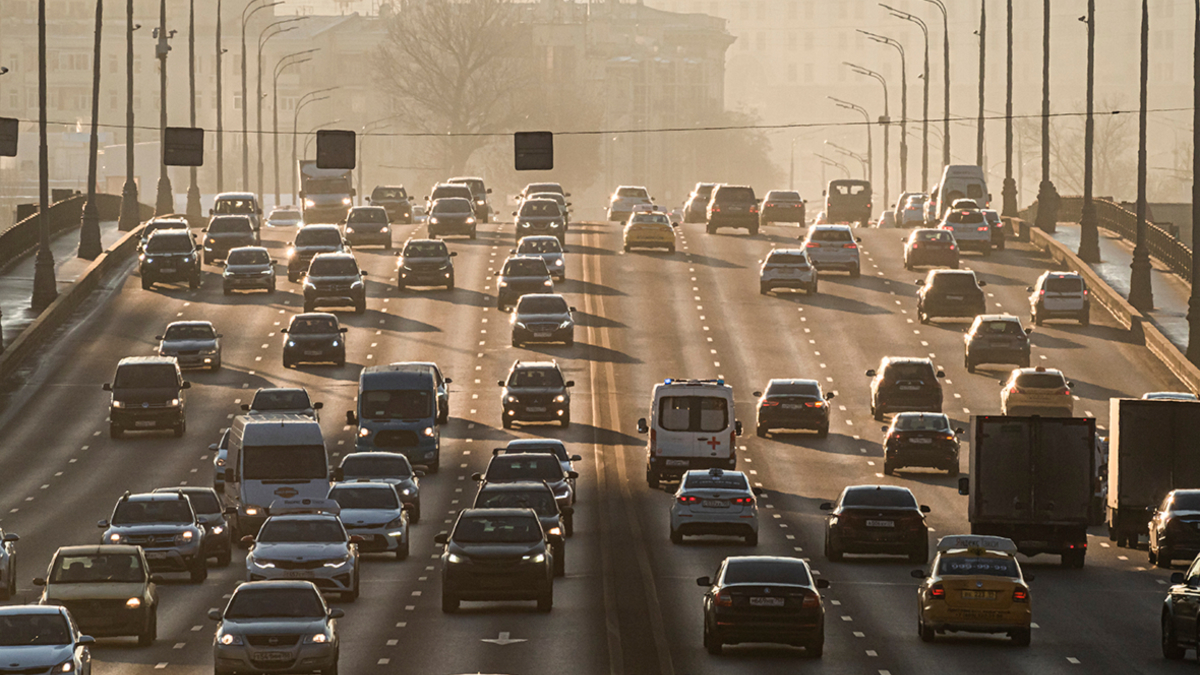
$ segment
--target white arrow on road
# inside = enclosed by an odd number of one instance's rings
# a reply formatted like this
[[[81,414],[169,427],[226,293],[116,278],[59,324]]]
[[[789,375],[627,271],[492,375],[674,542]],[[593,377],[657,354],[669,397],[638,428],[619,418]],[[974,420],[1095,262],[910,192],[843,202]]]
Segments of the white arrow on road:
[[[490,639],[484,639],[481,641],[501,645],[508,645],[528,641],[524,639],[514,639],[510,638],[510,632],[499,632],[498,638]]]

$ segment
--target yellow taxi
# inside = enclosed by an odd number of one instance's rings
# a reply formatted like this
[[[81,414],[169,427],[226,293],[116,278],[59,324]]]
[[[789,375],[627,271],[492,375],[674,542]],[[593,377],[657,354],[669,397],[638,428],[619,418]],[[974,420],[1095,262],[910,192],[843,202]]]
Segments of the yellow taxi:
[[[662,248],[671,253],[675,253],[676,243],[676,236],[675,231],[667,214],[659,212],[636,212],[631,215],[624,229],[623,241],[625,253],[635,247],[642,248]]]
[[[932,643],[936,634],[949,632],[1006,633],[1018,646],[1029,646],[1031,639],[1031,598],[1028,583],[1033,577],[1025,578],[1015,557],[1017,548],[1014,542],[1004,537],[973,535],[956,535],[940,538],[936,555],[928,571],[914,570],[911,576],[924,580],[918,589],[918,627],[921,640]]]

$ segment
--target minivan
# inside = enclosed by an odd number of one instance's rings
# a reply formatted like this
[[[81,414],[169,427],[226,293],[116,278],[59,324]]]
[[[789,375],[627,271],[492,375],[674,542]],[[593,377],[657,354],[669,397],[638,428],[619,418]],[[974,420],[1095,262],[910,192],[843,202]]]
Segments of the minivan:
[[[690,469],[736,469],[737,438],[742,432],[742,423],[734,418],[734,401],[732,389],[723,379],[693,380],[667,379],[654,386],[649,420],[642,418],[638,420],[638,432],[648,434],[646,477],[650,489],[657,489],[662,480],[678,480]]]
[[[982,168],[974,165],[947,165],[943,170],[942,177],[938,185],[936,195],[936,209],[934,220],[941,220],[956,200],[965,198],[974,200],[980,208],[986,208],[991,199]]]
[[[263,212],[256,195],[248,192],[227,192],[216,195],[213,207],[209,211],[210,217],[225,215],[243,215],[250,218],[255,235],[259,236],[261,220]]]
[[[183,390],[191,387],[190,382],[183,380],[177,360],[174,356],[147,356],[143,357],[127,357],[120,360],[112,383],[104,383],[103,390],[111,392],[110,419],[110,438],[120,439],[126,430],[172,429],[176,437],[182,437],[186,428]]]
[[[414,466],[424,466],[429,473],[437,473],[440,462],[440,435],[438,425],[438,390],[434,375],[426,368],[414,368],[404,363],[368,367],[361,371],[356,410],[346,411],[347,424],[357,426],[355,451],[378,451],[393,452],[405,455]]]

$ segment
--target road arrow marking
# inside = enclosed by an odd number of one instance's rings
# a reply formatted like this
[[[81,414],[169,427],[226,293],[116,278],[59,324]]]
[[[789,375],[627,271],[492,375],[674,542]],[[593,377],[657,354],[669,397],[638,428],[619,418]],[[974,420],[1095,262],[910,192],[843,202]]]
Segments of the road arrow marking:
[[[510,632],[499,632],[498,638],[492,639],[482,639],[483,642],[491,643],[503,646],[528,641],[524,639],[514,639],[510,638]]]

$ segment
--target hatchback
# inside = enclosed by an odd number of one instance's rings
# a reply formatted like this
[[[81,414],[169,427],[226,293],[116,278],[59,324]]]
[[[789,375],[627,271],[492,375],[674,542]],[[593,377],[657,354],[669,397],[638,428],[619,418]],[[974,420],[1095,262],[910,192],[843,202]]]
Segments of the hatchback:
[[[847,271],[853,279],[859,277],[861,272],[860,252],[858,244],[862,240],[855,237],[850,227],[846,225],[821,225],[810,228],[803,242],[803,246],[807,252],[809,259],[819,270],[834,269]]]
[[[817,293],[819,281],[817,269],[811,262],[805,248],[784,248],[772,250],[763,261],[760,270],[760,294],[766,294],[778,288],[803,289],[809,296]]]
[[[884,433],[883,446],[885,461],[883,470],[885,475],[894,475],[896,469],[911,466],[933,468],[946,471],[953,477],[957,477],[959,470],[959,455],[960,445],[958,437],[964,430],[952,428],[948,417],[940,413],[902,412],[894,417],[890,426],[881,427]]]
[[[986,256],[991,254],[992,246],[991,224],[986,219],[982,212],[977,209],[951,209],[945,216],[939,225],[940,229],[952,232],[961,249],[969,249],[978,251]]]
[[[1039,366],[1034,368],[1022,368],[1014,369],[1008,378],[1000,381],[1001,390],[1001,407],[1003,415],[1047,415],[1071,417],[1073,412],[1074,397],[1071,390],[1073,385],[1060,370]]]
[[[1083,326],[1088,326],[1090,322],[1090,297],[1086,283],[1080,274],[1069,272],[1045,272],[1038,279],[1034,286],[1028,287],[1031,316],[1035,326],[1041,326],[1044,321],[1050,319],[1071,319],[1077,321]]]
[[[1029,367],[1031,346],[1028,335],[1032,332],[1032,328],[1022,328],[1019,318],[1011,315],[997,315],[978,315],[964,336],[964,365],[969,373],[974,373],[977,366],[984,363],[1014,364],[1025,368]]]

